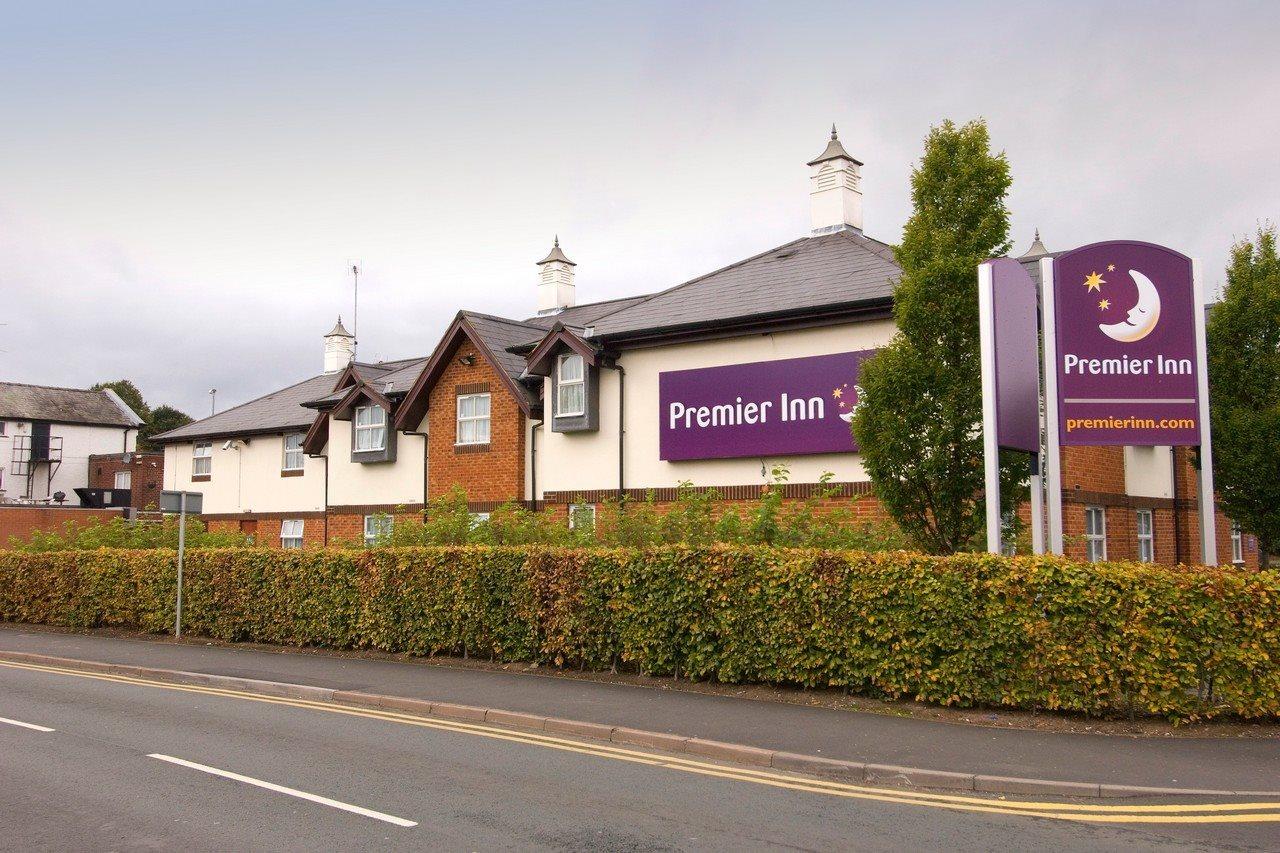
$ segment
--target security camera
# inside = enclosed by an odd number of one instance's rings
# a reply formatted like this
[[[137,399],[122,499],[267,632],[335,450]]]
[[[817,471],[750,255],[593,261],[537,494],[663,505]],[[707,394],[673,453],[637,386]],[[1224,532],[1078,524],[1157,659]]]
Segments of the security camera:
[[[234,443],[234,440],[227,440],[222,446],[222,450],[226,451],[231,449]]]

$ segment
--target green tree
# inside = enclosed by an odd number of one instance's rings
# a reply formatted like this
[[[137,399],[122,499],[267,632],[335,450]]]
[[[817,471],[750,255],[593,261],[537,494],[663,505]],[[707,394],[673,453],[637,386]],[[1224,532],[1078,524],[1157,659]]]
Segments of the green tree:
[[[924,550],[945,555],[967,547],[981,528],[984,519],[981,390],[976,269],[983,260],[1005,254],[1009,248],[1009,214],[1005,200],[1012,180],[1004,153],[992,153],[986,123],[978,119],[959,127],[948,120],[930,131],[920,163],[912,175],[913,212],[895,254],[904,273],[894,289],[894,313],[899,331],[890,344],[863,366],[854,432],[877,495],[902,530]],[[1001,486],[1005,510],[1016,505],[1026,470],[1025,455],[1005,454],[1001,461]]]
[[[150,410],[137,386],[129,379],[120,379],[114,381],[100,382],[92,386],[91,390],[98,390],[109,389],[116,393],[124,402],[131,409],[146,422],[150,416]]]
[[[140,428],[138,440],[139,450],[151,450],[156,448],[151,441],[152,437],[159,434],[185,425],[192,422],[193,418],[174,407],[165,404],[157,407],[150,412],[150,416],[146,423]]]
[[[1277,254],[1277,233],[1274,225],[1260,228],[1255,241],[1243,240],[1233,245],[1223,299],[1210,313],[1207,331],[1210,390],[1209,394],[1215,483],[1224,512],[1257,538],[1263,565],[1280,540],[1280,259]]]

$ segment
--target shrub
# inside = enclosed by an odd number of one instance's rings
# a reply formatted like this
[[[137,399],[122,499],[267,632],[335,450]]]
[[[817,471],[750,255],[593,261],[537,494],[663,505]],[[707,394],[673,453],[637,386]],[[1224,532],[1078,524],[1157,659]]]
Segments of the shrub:
[[[830,687],[945,704],[1060,709],[1096,714],[1149,713],[1187,721],[1228,713],[1251,719],[1280,716],[1280,623],[1273,614],[1280,595],[1280,573],[1113,563],[1085,565],[1054,558],[1006,558],[978,553],[941,557],[910,553],[731,545],[563,548],[536,544],[279,551],[259,548],[194,549],[187,560],[184,621],[192,632],[222,639],[430,654],[445,653],[598,668],[623,664],[653,675]],[[171,550],[103,550],[0,554],[0,619],[84,628],[115,625],[165,632],[172,622],[176,558]]]
[[[177,516],[167,515],[159,520],[127,520],[119,516],[103,521],[95,517],[83,523],[68,520],[61,531],[47,531],[33,530],[26,541],[11,536],[8,547],[17,551],[36,552],[75,550],[92,550],[100,548],[146,549],[159,548],[177,549],[179,522]],[[190,547],[233,547],[251,544],[247,536],[232,532],[210,532],[198,518],[188,517],[186,521],[185,546]]]

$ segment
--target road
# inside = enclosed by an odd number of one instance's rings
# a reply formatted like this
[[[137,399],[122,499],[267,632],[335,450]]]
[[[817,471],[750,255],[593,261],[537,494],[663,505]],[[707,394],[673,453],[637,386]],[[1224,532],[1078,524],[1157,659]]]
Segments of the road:
[[[1146,805],[1066,801],[1025,806],[1011,799],[933,795],[896,789],[874,789],[507,729],[221,691],[4,663],[0,668],[0,847],[13,850],[92,849],[280,850],[381,849],[482,850],[488,849],[727,850],[778,848],[810,850],[997,849],[1067,850],[1200,848],[1273,849],[1280,847],[1280,806],[1205,811],[1201,805],[1142,811]]]

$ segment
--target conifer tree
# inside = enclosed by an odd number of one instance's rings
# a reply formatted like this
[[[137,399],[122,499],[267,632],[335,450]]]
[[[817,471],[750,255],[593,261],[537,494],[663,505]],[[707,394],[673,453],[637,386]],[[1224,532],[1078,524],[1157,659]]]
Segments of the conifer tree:
[[[981,383],[976,268],[981,261],[1006,254],[1009,248],[1009,213],[1004,201],[1012,180],[1004,153],[992,153],[986,123],[978,119],[959,127],[948,120],[930,131],[920,163],[912,175],[913,212],[895,254],[904,273],[894,289],[894,313],[899,332],[889,345],[863,366],[853,430],[877,495],[902,530],[926,552],[945,554],[966,548],[981,529],[984,517]],[[1028,466],[1024,454],[1002,454],[1001,485],[1005,510],[1016,505]]]

